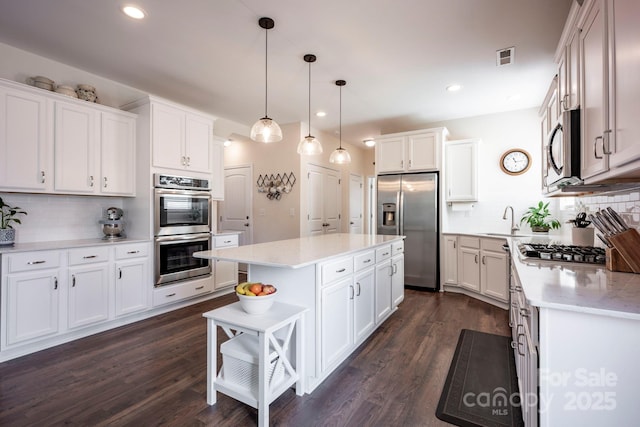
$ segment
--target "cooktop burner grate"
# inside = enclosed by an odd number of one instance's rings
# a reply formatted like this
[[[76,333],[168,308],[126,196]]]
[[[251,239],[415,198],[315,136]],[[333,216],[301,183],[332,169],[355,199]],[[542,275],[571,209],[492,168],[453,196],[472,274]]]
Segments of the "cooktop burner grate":
[[[605,250],[603,248],[587,246],[564,245],[527,243],[523,243],[518,246],[520,251],[525,258],[537,258],[543,260],[573,262],[595,264],[605,264],[606,260]]]

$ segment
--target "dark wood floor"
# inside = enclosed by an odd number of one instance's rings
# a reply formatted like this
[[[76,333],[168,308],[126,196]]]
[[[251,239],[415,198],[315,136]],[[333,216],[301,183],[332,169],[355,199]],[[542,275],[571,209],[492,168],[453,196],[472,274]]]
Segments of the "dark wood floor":
[[[206,324],[202,313],[235,300],[234,294],[223,297],[0,364],[0,426],[50,425],[213,426],[254,426],[257,422],[257,411],[218,392],[218,404],[210,407],[206,404]],[[455,348],[460,330],[464,328],[505,335],[509,334],[507,312],[462,295],[430,293],[407,290],[405,300],[395,314],[386,322],[312,394],[299,397],[291,389],[270,405],[272,426],[424,426],[447,425],[435,417],[436,406]]]

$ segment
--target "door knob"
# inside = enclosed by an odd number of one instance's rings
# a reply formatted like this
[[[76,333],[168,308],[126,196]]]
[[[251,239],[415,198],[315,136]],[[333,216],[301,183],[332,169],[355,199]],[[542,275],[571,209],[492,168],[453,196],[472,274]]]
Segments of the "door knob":
[[[245,227],[249,227],[250,224],[249,223],[245,223],[244,225]]]

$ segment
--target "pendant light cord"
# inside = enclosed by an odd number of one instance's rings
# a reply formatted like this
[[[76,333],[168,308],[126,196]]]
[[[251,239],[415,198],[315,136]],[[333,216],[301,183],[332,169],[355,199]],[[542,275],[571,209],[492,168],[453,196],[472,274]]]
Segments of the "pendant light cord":
[[[268,117],[267,110],[268,88],[268,28],[265,28],[265,113],[264,117],[266,118]]]
[[[339,144],[340,150],[342,150],[341,143],[341,136],[342,132],[341,132],[342,112],[341,113],[342,103],[341,97],[342,89],[342,85],[340,85],[339,88],[340,89],[339,94],[340,94],[339,97]]]
[[[310,114],[311,102],[311,62],[309,62],[309,75],[308,96],[308,136],[311,136]]]

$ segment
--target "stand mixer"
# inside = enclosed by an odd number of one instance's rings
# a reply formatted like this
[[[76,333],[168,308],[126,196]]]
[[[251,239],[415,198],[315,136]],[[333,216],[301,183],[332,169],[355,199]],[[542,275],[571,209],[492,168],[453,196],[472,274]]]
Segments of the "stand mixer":
[[[106,210],[105,215],[106,219],[100,220],[99,223],[103,225],[102,230],[105,235],[103,238],[105,240],[113,240],[120,239],[125,237],[124,230],[123,210],[119,208],[115,207],[111,207]]]

